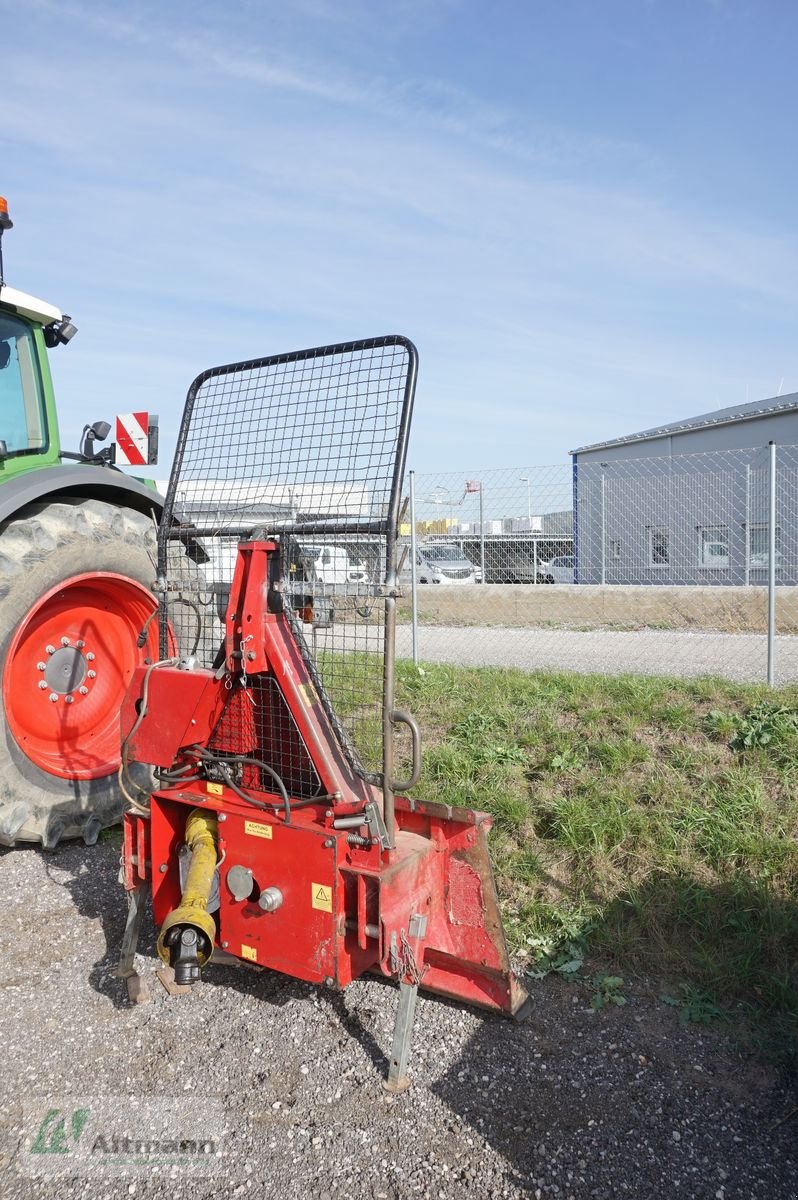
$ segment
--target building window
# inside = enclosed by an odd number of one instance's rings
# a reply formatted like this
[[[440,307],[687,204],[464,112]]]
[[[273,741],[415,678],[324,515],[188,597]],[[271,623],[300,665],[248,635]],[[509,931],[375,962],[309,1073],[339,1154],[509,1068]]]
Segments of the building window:
[[[610,554],[613,559],[620,559],[621,555],[620,543],[617,539],[610,541]]]
[[[669,534],[666,528],[659,527],[649,527],[648,534],[649,566],[654,567],[668,566],[669,562]]]
[[[729,534],[727,527],[707,527],[699,529],[699,564],[701,568],[714,569],[728,569],[730,565]]]
[[[749,534],[749,565],[751,569],[769,569],[769,529],[767,524],[755,524],[750,527]],[[775,527],[775,570],[780,570],[782,558],[781,545],[781,528]]]

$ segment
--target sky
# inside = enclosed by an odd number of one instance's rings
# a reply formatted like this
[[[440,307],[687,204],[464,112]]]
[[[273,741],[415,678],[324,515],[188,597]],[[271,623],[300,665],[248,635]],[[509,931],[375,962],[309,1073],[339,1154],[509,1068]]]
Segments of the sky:
[[[474,471],[562,462],[572,448],[724,406],[798,390],[798,255],[794,57],[798,36],[798,6],[790,0],[296,0],[191,1],[0,0],[4,114],[0,134],[0,186],[16,226],[4,239],[6,282],[62,307],[80,328],[77,339],[51,357],[66,447],[75,447],[85,422],[138,408],[159,413],[165,474],[188,385],[208,366],[347,339],[399,331],[418,344],[420,370],[409,462],[418,472]]]

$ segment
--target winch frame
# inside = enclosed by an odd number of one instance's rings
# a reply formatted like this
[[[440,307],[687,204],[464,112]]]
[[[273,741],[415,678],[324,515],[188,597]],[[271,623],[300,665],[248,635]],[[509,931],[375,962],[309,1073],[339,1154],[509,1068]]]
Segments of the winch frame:
[[[156,770],[157,786],[148,800],[140,796],[125,817],[123,879],[131,901],[119,972],[132,980],[143,890],[151,888],[160,957],[176,971],[176,983],[194,983],[217,947],[245,961],[339,989],[371,970],[399,981],[400,1001],[386,1087],[407,1087],[407,1065],[417,987],[516,1016],[525,1012],[528,997],[511,970],[487,846],[488,815],[407,798],[420,772],[420,735],[414,719],[395,705],[394,685],[398,531],[402,481],[417,368],[415,348],[403,337],[349,343],[217,369],[199,376],[188,395],[165,511],[184,523],[175,530],[166,518],[159,534],[159,579],[168,634],[168,546],[175,537],[203,544],[211,563],[232,562],[232,578],[216,578],[197,604],[225,606],[218,644],[197,645],[197,655],[179,661],[166,656],[137,670],[122,712],[123,764],[146,763]],[[296,541],[309,534],[325,546],[346,537],[377,539],[379,570],[373,572],[369,617],[346,624],[341,638],[312,624],[312,608],[328,593],[314,579],[296,578]],[[208,417],[236,407],[248,437],[273,437],[275,411],[305,430],[311,408],[315,460],[273,473],[277,461],[255,440],[251,457],[268,478],[251,474],[243,485],[224,475],[214,487],[186,489],[226,435]],[[394,735],[397,725],[410,730],[409,778],[395,779]],[[357,435],[344,456],[321,438],[349,429]],[[214,552],[214,546],[236,538],[234,559]],[[302,617],[311,617],[310,636],[303,633]],[[379,741],[379,765],[368,753]],[[239,469],[235,454],[226,470]]]

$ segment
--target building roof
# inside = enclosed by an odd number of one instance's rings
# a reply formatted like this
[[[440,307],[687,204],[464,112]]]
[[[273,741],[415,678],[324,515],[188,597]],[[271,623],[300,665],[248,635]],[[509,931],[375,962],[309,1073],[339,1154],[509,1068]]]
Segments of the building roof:
[[[752,419],[798,409],[798,392],[785,395],[728,407],[639,432],[580,447],[570,453],[575,454],[673,435],[714,426]]]

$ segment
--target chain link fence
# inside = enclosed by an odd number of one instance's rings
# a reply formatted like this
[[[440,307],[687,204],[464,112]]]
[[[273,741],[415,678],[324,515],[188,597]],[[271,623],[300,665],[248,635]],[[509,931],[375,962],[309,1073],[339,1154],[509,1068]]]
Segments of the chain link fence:
[[[782,683],[798,680],[798,447],[769,445],[742,450],[588,462],[469,473],[409,474],[409,500],[401,530],[404,554],[398,651],[401,656],[430,661],[605,673],[629,672],[678,676],[717,675],[737,680]]]

